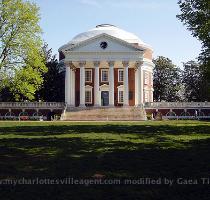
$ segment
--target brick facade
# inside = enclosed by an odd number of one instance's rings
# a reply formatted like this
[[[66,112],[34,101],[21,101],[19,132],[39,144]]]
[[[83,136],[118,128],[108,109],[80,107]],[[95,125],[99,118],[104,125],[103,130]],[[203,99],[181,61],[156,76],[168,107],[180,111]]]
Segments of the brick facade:
[[[134,106],[135,104],[135,72],[134,68],[129,68],[128,72],[129,80],[129,104],[130,106]],[[80,69],[78,68],[76,68],[75,75],[75,105],[76,107],[79,106],[80,102]],[[123,69],[121,68],[114,68],[114,105],[116,106],[120,106],[124,105],[121,103],[119,105],[118,100],[118,86],[123,85],[123,82],[118,82],[118,69]],[[93,106],[94,104],[94,82],[95,72],[94,68],[90,68],[92,71],[92,82],[85,82],[86,87],[88,85],[92,87],[92,104],[85,105],[88,106]],[[101,79],[101,71],[104,69],[109,69],[107,68],[100,68],[99,71],[99,84],[100,86],[104,84],[109,85],[109,82],[102,82]],[[85,69],[90,69],[88,68],[87,68]]]

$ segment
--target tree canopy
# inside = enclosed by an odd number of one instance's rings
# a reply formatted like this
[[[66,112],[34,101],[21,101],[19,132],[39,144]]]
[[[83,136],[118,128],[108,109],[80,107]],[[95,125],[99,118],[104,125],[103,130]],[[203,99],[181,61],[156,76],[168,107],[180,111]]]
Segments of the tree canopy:
[[[182,77],[182,81],[184,88],[184,96],[186,101],[207,101],[208,97],[207,92],[207,82],[205,79],[203,71],[202,71],[203,69],[200,64],[194,61],[189,61],[185,63],[183,63],[184,70],[183,68]]]
[[[43,51],[45,56],[46,64],[46,66],[48,70],[43,76],[44,81],[40,89],[36,93],[36,99],[39,100],[50,102],[60,102],[64,101],[65,91],[65,72],[61,70],[63,69],[61,67],[62,63],[58,63],[58,62],[55,55],[52,55],[52,49],[48,49],[48,45],[46,43],[43,47]]]
[[[41,49],[42,45],[41,33],[41,29],[39,25],[40,16],[39,15],[39,8],[35,4],[28,1],[18,0],[4,0],[0,2],[0,70],[0,82],[1,80],[0,88],[9,87],[10,91],[15,95],[15,100],[22,100],[26,99],[30,100],[34,99],[34,95],[36,90],[40,87],[43,81],[42,74],[47,70],[45,65],[43,53]]]
[[[203,74],[208,82],[209,90],[208,95],[209,93],[209,100],[210,98],[210,36],[209,32],[210,28],[210,13],[209,15],[210,5],[209,0],[179,0],[178,3],[179,6],[181,11],[181,14],[177,15],[178,19],[180,19],[187,27],[187,29],[191,31],[192,35],[200,40],[202,44],[202,49],[201,53],[198,58],[199,58],[199,61],[203,68]]]
[[[154,88],[154,100],[157,101],[176,101],[180,100],[180,93],[179,95],[180,87],[180,79],[181,81],[180,74],[180,69],[174,65],[170,59],[162,56],[159,56],[157,59],[153,60],[154,64],[155,64],[154,73],[154,84],[153,82]]]
[[[179,0],[178,3],[180,7],[181,12],[182,13],[176,16],[187,26],[187,27],[192,33],[194,37],[197,37],[202,43],[204,48],[209,48],[210,44],[210,40],[209,29],[210,31],[209,7],[210,5],[209,0]]]

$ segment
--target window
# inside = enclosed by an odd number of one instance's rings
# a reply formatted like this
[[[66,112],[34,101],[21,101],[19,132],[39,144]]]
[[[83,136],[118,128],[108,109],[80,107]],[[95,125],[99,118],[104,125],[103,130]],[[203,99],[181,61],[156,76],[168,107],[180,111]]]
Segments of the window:
[[[149,102],[149,91],[145,91],[144,94],[145,97],[144,98],[145,102]]]
[[[108,82],[109,81],[108,74],[108,70],[107,69],[103,69],[102,71],[101,69],[101,82]]]
[[[146,72],[144,74],[144,84],[148,85],[149,83],[149,74],[150,73]]]
[[[153,86],[153,74],[151,72],[150,79],[151,86]]]
[[[85,93],[85,103],[88,104],[92,104],[92,90],[86,90]]]
[[[118,72],[118,82],[123,82],[124,78],[124,73],[123,69],[119,69]]]
[[[123,103],[124,99],[123,96],[123,92],[124,91],[120,90],[118,92],[118,103]]]
[[[92,69],[85,69],[85,81],[88,82],[92,82]]]

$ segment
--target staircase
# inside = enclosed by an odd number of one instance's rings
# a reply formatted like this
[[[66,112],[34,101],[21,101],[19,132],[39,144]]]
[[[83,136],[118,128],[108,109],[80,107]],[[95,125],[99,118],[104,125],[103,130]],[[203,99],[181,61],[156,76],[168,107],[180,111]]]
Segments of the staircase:
[[[135,121],[146,120],[146,113],[144,109],[145,108],[137,107],[84,107],[86,108],[74,107],[75,108],[68,107],[63,113],[61,117],[61,120],[68,121]]]

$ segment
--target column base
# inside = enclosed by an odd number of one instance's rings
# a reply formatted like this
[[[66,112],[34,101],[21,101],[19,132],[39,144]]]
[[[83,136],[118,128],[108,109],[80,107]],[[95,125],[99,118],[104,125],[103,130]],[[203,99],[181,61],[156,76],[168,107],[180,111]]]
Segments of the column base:
[[[143,104],[142,103],[140,104],[135,105],[135,107],[143,107]]]
[[[108,107],[115,107],[115,105],[113,104],[109,104]]]
[[[80,104],[79,107],[82,108],[86,108],[85,104]]]
[[[69,104],[66,106],[73,108],[71,107],[75,107],[75,105],[70,104],[69,106]]]
[[[123,107],[129,107],[129,104],[124,104]]]
[[[96,105],[92,106],[96,108],[101,107],[101,105],[97,104]]]

